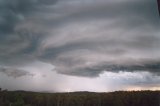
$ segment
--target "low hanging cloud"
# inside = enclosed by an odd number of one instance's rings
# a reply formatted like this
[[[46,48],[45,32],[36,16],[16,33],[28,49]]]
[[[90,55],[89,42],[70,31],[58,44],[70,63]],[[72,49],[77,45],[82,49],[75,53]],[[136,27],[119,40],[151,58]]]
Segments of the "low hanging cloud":
[[[136,0],[117,0],[113,1],[107,0],[52,0],[16,0],[12,1],[6,0],[1,0],[0,5],[0,65],[14,66],[18,67],[22,65],[27,65],[33,61],[42,61],[51,64],[55,67],[54,71],[63,74],[78,76],[93,77],[97,76],[105,71],[117,72],[122,71],[134,72],[135,71],[145,71],[159,75],[160,63],[160,42],[159,19],[156,1],[144,0],[140,1]],[[25,75],[23,72],[17,76]],[[10,69],[5,72],[10,74]]]
[[[8,67],[0,67],[0,72],[5,74],[10,77],[16,78],[26,76],[32,76],[35,75],[31,73],[24,70],[14,68]]]

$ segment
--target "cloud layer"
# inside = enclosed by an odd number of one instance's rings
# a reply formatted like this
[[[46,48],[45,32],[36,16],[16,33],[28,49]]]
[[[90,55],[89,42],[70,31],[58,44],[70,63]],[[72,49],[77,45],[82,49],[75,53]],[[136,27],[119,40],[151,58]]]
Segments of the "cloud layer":
[[[32,75],[31,70],[23,71],[25,70],[18,70],[22,67],[32,67],[34,62],[41,62],[47,64],[51,64],[54,68],[49,70],[55,71],[60,74],[93,78],[98,76],[105,72],[109,72],[118,73],[122,71],[125,72],[147,72],[151,73],[150,77],[154,75],[159,76],[160,74],[160,35],[159,27],[160,27],[157,4],[156,0],[117,0],[113,1],[109,0],[41,0],[16,0],[12,1],[8,0],[0,0],[0,60],[1,72],[5,73],[9,76],[16,77],[28,75]],[[7,66],[7,68],[3,67]]]
[[[93,0],[89,1],[71,1],[73,0],[64,1],[46,0],[48,1],[36,0],[30,0],[28,1],[20,0],[14,1],[1,1],[1,20],[0,24],[1,28],[1,36],[0,57],[3,62],[2,63],[8,64],[18,59],[19,63],[14,62],[15,65],[22,63],[27,64],[28,60],[32,62],[33,58],[51,63],[56,66],[56,71],[65,74],[91,76],[95,76],[105,70],[108,71],[136,71],[140,70],[154,72],[158,72],[159,68],[159,44],[160,39],[159,34],[159,19],[157,14],[155,1],[130,1],[126,0],[120,1],[105,1],[101,0],[98,2]]]

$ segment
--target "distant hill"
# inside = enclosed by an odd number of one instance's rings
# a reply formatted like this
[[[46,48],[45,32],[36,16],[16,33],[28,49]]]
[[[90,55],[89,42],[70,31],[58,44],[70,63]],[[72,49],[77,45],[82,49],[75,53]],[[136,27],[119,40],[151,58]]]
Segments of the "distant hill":
[[[80,92],[60,93],[39,93],[35,92],[17,91],[8,91],[4,90],[6,91],[0,91],[0,106],[160,106],[160,91],[120,91],[105,93],[85,92]]]

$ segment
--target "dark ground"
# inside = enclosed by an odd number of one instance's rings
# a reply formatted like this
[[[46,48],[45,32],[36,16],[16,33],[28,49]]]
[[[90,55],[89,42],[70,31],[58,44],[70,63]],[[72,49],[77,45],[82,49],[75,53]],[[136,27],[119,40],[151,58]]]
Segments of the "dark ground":
[[[0,91],[0,106],[160,106],[160,91],[120,91],[105,93],[84,92],[80,92],[64,93],[38,93],[34,92],[16,91],[8,91],[4,90],[6,91]]]

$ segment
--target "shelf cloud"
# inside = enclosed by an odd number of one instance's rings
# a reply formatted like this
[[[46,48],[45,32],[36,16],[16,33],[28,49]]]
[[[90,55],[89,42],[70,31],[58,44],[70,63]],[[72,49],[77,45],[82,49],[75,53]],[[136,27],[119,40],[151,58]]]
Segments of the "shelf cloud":
[[[34,67],[34,63],[39,62],[51,65],[55,68],[50,69],[51,72],[56,72],[61,75],[65,75],[73,77],[78,77],[95,78],[100,77],[100,75],[106,72],[110,72],[114,73],[125,72],[133,73],[138,72],[146,72],[150,73],[150,76],[160,76],[160,30],[159,32],[160,25],[157,2],[156,0],[113,0],[115,1],[107,0],[26,0],[16,0],[12,1],[8,0],[1,0],[0,3],[0,67],[1,65],[0,72],[6,74],[6,75],[15,77],[32,75],[32,71],[29,67]],[[25,70],[20,70],[21,67],[27,67]],[[47,70],[39,71],[47,74]],[[10,68],[3,68],[6,66]]]

